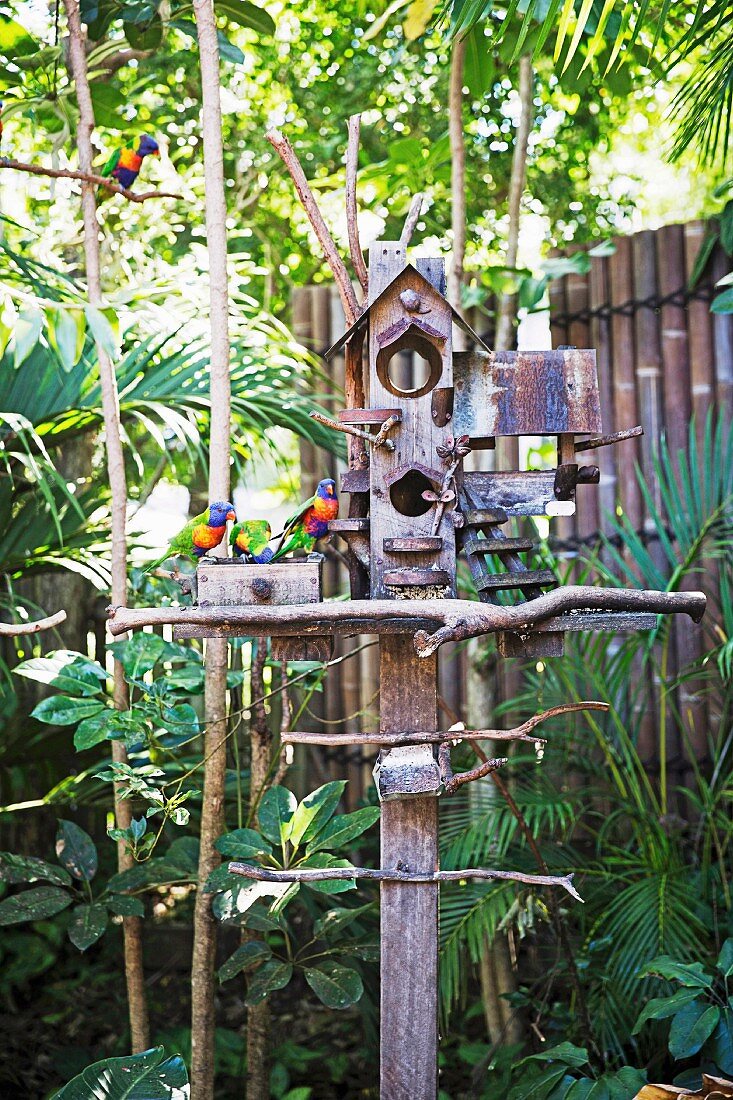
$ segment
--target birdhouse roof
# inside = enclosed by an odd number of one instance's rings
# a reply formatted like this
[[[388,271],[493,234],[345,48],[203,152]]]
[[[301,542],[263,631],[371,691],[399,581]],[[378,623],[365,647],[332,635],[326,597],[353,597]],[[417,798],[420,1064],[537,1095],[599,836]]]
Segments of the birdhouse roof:
[[[356,321],[324,354],[325,359],[329,359],[339,352],[344,345],[350,341],[354,334],[366,325],[372,308],[386,296],[393,287],[395,282],[403,276],[405,272],[409,272],[424,285],[425,293],[436,295],[449,305],[453,321],[469,334],[479,347],[491,351],[481,338],[462,316],[455,310],[432,284],[411,264],[407,264],[368,306]]]

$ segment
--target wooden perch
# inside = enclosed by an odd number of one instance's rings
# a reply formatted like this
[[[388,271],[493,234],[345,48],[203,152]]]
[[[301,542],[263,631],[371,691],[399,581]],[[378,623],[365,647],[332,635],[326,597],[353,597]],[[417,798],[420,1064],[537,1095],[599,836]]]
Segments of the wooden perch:
[[[577,900],[584,901],[573,885],[573,876],[528,875],[523,873],[482,868],[473,868],[420,873],[398,868],[391,870],[365,868],[361,867],[312,869],[308,868],[281,871],[267,869],[247,863],[231,862],[228,866],[229,872],[252,880],[278,883],[301,882],[305,883],[333,880],[364,880],[382,882],[436,883],[474,879],[496,879],[514,881],[532,886],[561,886]]]
[[[12,624],[0,623],[0,637],[12,637],[23,636],[47,630],[55,627],[67,619],[66,612],[62,610],[55,614],[39,620],[31,621],[24,623]]]
[[[179,200],[184,200],[182,195],[160,191],[152,191],[137,193],[121,186],[113,180],[99,175],[68,169],[53,169],[4,158],[0,158],[0,168],[8,168],[17,171],[54,178],[67,178],[92,183],[112,193],[121,195],[128,200],[135,203],[141,203],[154,198],[169,198]]]
[[[361,115],[356,113],[348,119],[348,140],[346,156],[346,207],[347,227],[351,260],[365,298],[368,291],[368,273],[360,244],[358,227],[357,182],[359,142]]]
[[[301,165],[287,138],[278,130],[274,129],[267,132],[266,137],[281,158],[290,175],[302,205],[320,245],[327,263],[333,274],[341,299],[346,317],[347,328],[351,326],[361,313],[348,272],[318,206]]]
[[[421,212],[424,195],[423,193],[417,193],[413,198],[404,224],[400,238],[400,243],[405,249],[409,245],[415,230]]]
[[[509,758],[496,758],[488,759],[475,768],[465,772],[454,774],[452,770],[450,759],[450,746],[447,742],[439,747],[438,756],[441,778],[446,794],[450,795],[454,793],[464,784],[485,777],[508,763]]]
[[[643,426],[637,426],[629,429],[603,436],[592,437],[584,440],[579,440],[574,443],[574,448],[575,452],[581,452],[606,446],[644,435]]]
[[[401,422],[401,414],[390,416],[386,419],[377,433],[373,435],[348,423],[338,422],[313,409],[309,414],[309,417],[332,429],[366,441],[375,448],[383,446],[390,451],[395,451],[395,443],[386,436],[390,429]]]
[[[235,635],[245,627],[253,634],[283,635],[344,634],[366,633],[389,634],[415,632],[415,649],[419,656],[428,657],[447,641],[458,641],[500,631],[528,635],[545,620],[564,613],[591,610],[664,614],[687,614],[697,623],[705,613],[706,597],[702,592],[665,592],[566,585],[527,602],[510,606],[492,605],[463,600],[427,600],[423,601],[371,600],[334,601],[315,604],[258,606],[136,608],[108,607],[111,633],[116,636],[147,625],[183,625],[197,628],[208,627]],[[436,627],[431,635],[424,627]]]

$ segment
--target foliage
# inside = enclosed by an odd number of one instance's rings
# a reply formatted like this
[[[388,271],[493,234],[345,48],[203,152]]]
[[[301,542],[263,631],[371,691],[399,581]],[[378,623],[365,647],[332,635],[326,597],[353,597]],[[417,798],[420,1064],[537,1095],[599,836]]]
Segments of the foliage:
[[[88,1067],[54,1095],[54,1100],[86,1100],[91,1095],[101,1100],[174,1100],[188,1084],[188,1076],[184,1062],[179,1055],[166,1058],[162,1047],[156,1047],[138,1054],[101,1060]]]

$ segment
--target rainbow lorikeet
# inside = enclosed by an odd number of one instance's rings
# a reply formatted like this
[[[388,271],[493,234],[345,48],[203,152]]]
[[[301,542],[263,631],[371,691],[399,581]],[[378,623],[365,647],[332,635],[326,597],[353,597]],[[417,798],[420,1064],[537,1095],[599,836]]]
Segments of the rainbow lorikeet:
[[[328,536],[328,522],[337,518],[339,507],[335,484],[332,479],[323,479],[319,483],[313,497],[304,503],[286,523],[278,548],[272,560],[276,560],[296,549],[312,550],[316,541]]]
[[[235,557],[250,562],[261,564],[269,562],[273,556],[273,550],[267,545],[272,534],[269,522],[265,520],[250,520],[237,523],[232,530],[231,535],[232,550]]]
[[[158,143],[148,135],[141,135],[136,148],[129,146],[123,146],[114,152],[100,174],[104,177],[112,176],[124,189],[129,189],[136,180],[140,170],[144,157],[148,155],[160,156]]]
[[[210,504],[204,512],[192,518],[171,541],[167,550],[161,557],[146,567],[144,572],[150,572],[171,557],[182,556],[195,560],[202,557],[220,544],[226,532],[227,520],[236,520],[236,515],[232,504],[224,501],[218,501]]]

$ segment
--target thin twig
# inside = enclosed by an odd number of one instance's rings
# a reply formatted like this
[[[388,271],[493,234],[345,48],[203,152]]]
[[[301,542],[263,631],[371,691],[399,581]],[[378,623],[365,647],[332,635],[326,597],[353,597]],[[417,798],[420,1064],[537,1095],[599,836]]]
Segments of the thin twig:
[[[53,169],[4,158],[0,158],[0,168],[6,168],[35,175],[45,176],[53,178],[68,178],[94,184],[105,189],[111,193],[119,194],[128,200],[135,203],[141,203],[154,198],[169,198],[183,201],[183,195],[156,190],[140,193],[136,193],[117,184],[114,180],[91,173],[68,169]]]
[[[366,300],[368,290],[368,272],[359,240],[357,198],[357,178],[360,126],[361,118],[360,114],[355,114],[348,119],[348,140],[346,156],[346,207],[347,227],[351,260]]]
[[[456,792],[462,785],[484,777],[496,771],[509,762],[509,758],[501,758],[485,759],[481,765],[468,771],[460,773],[453,773],[450,760],[450,747],[449,743],[442,743],[439,749],[438,756],[441,778],[446,794],[450,795]]]
[[[386,437],[385,427],[389,428],[400,422],[399,418],[389,417],[376,436],[347,423],[338,422],[313,409],[309,414],[310,418],[332,429],[357,438],[365,440],[375,447],[384,446],[389,451],[394,451],[395,443]]]
[[[254,880],[280,883],[295,882],[313,882],[333,880],[360,880],[417,883],[436,883],[474,879],[494,879],[514,881],[533,886],[542,885],[564,887],[578,902],[583,900],[573,885],[573,876],[529,875],[523,873],[482,868],[472,868],[431,872],[412,872],[398,868],[391,870],[359,867],[343,868],[336,867],[320,869],[307,868],[290,870],[272,870],[245,863],[231,862],[228,866],[229,872]]]
[[[421,213],[424,196],[423,192],[419,192],[413,197],[400,237],[400,244],[406,249],[409,245],[411,240]]]
[[[13,624],[0,623],[0,636],[5,637],[12,637],[23,636],[47,630],[52,628],[58,625],[66,619],[66,612],[62,610],[53,615],[37,620],[25,623]]]
[[[346,317],[347,326],[351,326],[360,314],[361,310],[357,301],[349,274],[339,254],[332,236],[325,222],[297,157],[288,140],[280,131],[274,129],[267,132],[266,137],[281,158],[290,175],[303,207],[334,277],[341,299]]]

